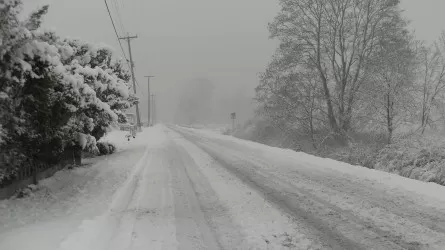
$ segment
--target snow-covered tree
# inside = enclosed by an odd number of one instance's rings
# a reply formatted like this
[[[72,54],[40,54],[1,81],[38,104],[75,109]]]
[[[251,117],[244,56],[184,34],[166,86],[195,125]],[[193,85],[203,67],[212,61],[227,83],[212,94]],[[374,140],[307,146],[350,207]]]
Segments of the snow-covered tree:
[[[52,136],[45,137],[46,132],[42,131],[48,124],[48,119],[53,119],[43,114],[54,115],[51,109],[59,100],[56,88],[59,81],[51,76],[51,69],[60,65],[59,56],[55,47],[36,38],[40,33],[37,29],[43,16],[49,8],[46,6],[31,14],[29,18],[23,21],[18,18],[21,8],[21,1],[12,0],[10,1],[0,1],[0,125],[2,129],[0,151],[0,167],[15,169],[27,160],[31,160],[45,150],[43,146]],[[53,135],[48,129],[48,134]]]
[[[61,39],[53,32],[43,32],[39,30],[42,18],[49,8],[46,6],[34,12],[25,20],[20,20],[21,0],[0,0],[0,168],[18,168],[23,162],[36,160],[51,163],[57,162],[65,149],[72,146],[92,150],[97,150],[95,142],[101,138],[112,123],[125,119],[123,112],[134,104],[137,98],[129,93],[129,73],[124,69],[122,61],[115,59],[111,49],[105,46],[97,46],[77,40]]]
[[[280,49],[290,52],[299,59],[298,66],[317,72],[318,82],[323,91],[324,105],[327,120],[331,129],[338,137],[339,141],[343,141],[346,133],[352,128],[354,112],[358,104],[359,91],[366,82],[366,67],[370,59],[374,57],[376,52],[375,48],[381,37],[386,36],[390,31],[388,24],[401,21],[399,4],[399,0],[371,0],[355,1],[333,0],[328,1],[322,0],[280,0],[282,9],[270,25],[271,36],[280,40]],[[402,25],[394,26],[403,28]]]
[[[98,100],[81,106],[76,114],[84,114],[86,119],[92,119],[93,125],[85,127],[83,133],[93,135],[97,141],[103,136],[110,125],[119,121],[124,122],[126,118],[123,111],[133,106],[137,99],[134,95],[130,93],[130,86],[128,83],[130,76],[129,71],[123,68],[123,61],[114,59],[112,49],[103,45],[95,45],[76,40],[66,39],[58,42],[58,46],[63,57],[63,61],[67,70],[75,75],[79,75],[87,86],[84,86],[94,92],[95,96]]]
[[[421,45],[418,53],[419,67],[418,84],[420,115],[420,120],[421,124],[420,128],[422,133],[425,131],[426,127],[438,125],[437,124],[438,119],[443,122],[445,118],[445,112],[444,108],[445,104],[445,32],[443,32],[438,40],[429,46]]]
[[[273,123],[276,127],[280,128],[283,132],[290,133],[302,132],[310,136],[314,148],[317,148],[317,144],[316,133],[325,122],[324,116],[321,112],[323,107],[322,102],[322,92],[317,81],[318,79],[315,71],[297,67],[299,58],[294,56],[288,51],[283,51],[279,50],[276,54],[266,70],[261,76],[261,80],[256,89],[256,99],[261,105],[260,111],[262,115],[266,115]]]
[[[415,110],[414,93],[415,95],[414,86],[416,74],[416,52],[412,35],[405,29],[395,26],[391,27],[391,25],[400,24],[404,26],[403,22],[395,22],[387,24],[393,31],[382,37],[376,45],[377,54],[369,61],[368,68],[367,84],[363,87],[361,100],[363,101],[362,105],[366,107],[366,110],[362,110],[368,117],[368,118],[387,130],[388,143],[392,142],[393,135],[395,131],[401,124],[409,122],[412,118],[413,112]]]

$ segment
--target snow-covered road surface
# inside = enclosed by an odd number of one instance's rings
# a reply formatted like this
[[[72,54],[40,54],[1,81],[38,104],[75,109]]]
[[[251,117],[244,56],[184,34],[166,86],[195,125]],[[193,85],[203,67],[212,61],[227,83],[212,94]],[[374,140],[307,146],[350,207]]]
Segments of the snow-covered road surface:
[[[60,189],[81,191],[69,191],[70,197],[64,197],[62,192],[52,190],[51,195],[58,197],[47,204],[32,205],[32,199],[0,202],[0,249],[92,250],[181,249],[445,249],[445,187],[430,183],[424,183],[389,174],[290,151],[274,148],[205,131],[175,127],[156,126],[139,134],[136,140],[128,143],[123,151],[97,162],[93,167],[86,169],[84,182],[72,180]],[[12,218],[19,218],[22,213],[37,214],[37,216],[28,215],[21,219],[22,223],[15,223]],[[50,178],[47,182],[54,182],[58,178]],[[81,173],[73,175],[81,180]]]

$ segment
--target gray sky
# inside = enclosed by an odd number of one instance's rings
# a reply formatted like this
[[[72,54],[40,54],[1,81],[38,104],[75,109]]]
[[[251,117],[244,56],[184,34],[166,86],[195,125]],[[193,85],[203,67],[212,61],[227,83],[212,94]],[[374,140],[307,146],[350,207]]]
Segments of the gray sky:
[[[138,39],[133,40],[132,47],[136,69],[136,77],[142,90],[141,103],[142,115],[146,116],[147,97],[146,80],[143,76],[148,74],[158,76],[151,80],[152,91],[157,95],[157,104],[159,117],[165,120],[171,120],[177,105],[175,98],[180,85],[196,77],[205,77],[211,80],[221,88],[221,93],[235,93],[239,95],[241,90],[247,99],[253,97],[253,88],[257,85],[259,72],[264,71],[278,43],[268,39],[267,23],[272,21],[279,9],[278,0],[133,0],[117,0],[126,31],[138,35]],[[103,0],[24,0],[26,12],[44,4],[50,4],[49,13],[45,19],[44,27],[55,29],[59,35],[80,38],[86,41],[107,43],[121,53],[104,4]],[[445,7],[445,0],[402,0],[402,6],[405,10],[405,16],[412,20],[411,28],[415,29],[419,39],[432,40],[439,36],[445,22],[445,17],[442,12]],[[238,110],[238,117],[250,117],[249,108],[245,107]],[[108,0],[111,8],[114,0]]]

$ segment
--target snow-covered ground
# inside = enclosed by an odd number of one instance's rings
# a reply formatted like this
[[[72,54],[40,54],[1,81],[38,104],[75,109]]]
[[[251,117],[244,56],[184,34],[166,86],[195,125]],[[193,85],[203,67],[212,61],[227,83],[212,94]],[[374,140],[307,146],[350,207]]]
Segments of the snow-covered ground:
[[[231,129],[232,125],[230,124],[194,124],[190,126],[185,126],[187,127],[197,129],[204,131],[215,132],[213,133],[221,134],[229,129]]]
[[[265,199],[269,199],[270,203],[295,219],[301,230],[307,229],[306,235],[312,242],[315,249],[318,243],[324,249],[336,248],[341,249],[445,249],[445,187],[432,183],[426,183],[391,174],[305,154],[271,147],[260,144],[206,131],[187,128],[175,128],[190,141],[192,141],[223,166],[258,192],[263,192]],[[309,235],[318,235],[314,239]]]
[[[76,231],[82,221],[99,215],[108,208],[114,194],[128,178],[134,166],[144,154],[156,141],[157,133],[146,129],[135,140],[127,141],[124,136],[126,132],[114,131],[107,136],[107,140],[116,144],[119,152],[109,156],[105,156],[86,160],[91,165],[71,170],[64,170],[57,173],[52,177],[40,182],[38,189],[32,196],[21,199],[13,199],[0,201],[0,249],[21,249],[36,249],[41,250],[59,249],[59,243],[68,235]]]
[[[92,166],[62,172],[42,182],[37,192],[31,197],[0,202],[0,249],[72,250],[171,249],[445,249],[445,187],[404,178],[399,176],[276,148],[221,135],[212,131],[159,125],[148,129],[129,142],[124,139],[125,132],[115,131],[104,139],[119,144],[119,152],[113,155],[96,159]]]
[[[255,149],[260,154],[265,156],[265,158],[273,159],[277,160],[281,159],[287,161],[294,161],[316,167],[317,170],[325,169],[329,171],[337,171],[365,179],[376,181],[387,186],[384,188],[395,188],[399,187],[403,191],[411,192],[425,196],[428,196],[445,202],[445,187],[434,183],[427,183],[407,178],[394,174],[384,172],[372,169],[365,168],[361,166],[356,166],[326,158],[322,158],[301,152],[296,152],[292,150],[268,146],[258,143],[222,135],[206,130],[187,128],[182,128],[205,137],[221,140],[244,146],[250,149]]]

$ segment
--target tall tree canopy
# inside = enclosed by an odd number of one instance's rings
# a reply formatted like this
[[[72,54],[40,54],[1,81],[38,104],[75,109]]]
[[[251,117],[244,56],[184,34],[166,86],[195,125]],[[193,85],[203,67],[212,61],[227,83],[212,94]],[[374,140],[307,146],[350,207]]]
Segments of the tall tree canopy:
[[[316,86],[309,86],[314,91],[309,96],[317,94],[317,98],[322,98],[323,102],[321,109],[331,130],[342,139],[351,128],[354,115],[358,104],[360,92],[364,84],[368,83],[370,62],[379,55],[381,48],[379,44],[385,36],[394,31],[406,29],[406,23],[400,16],[399,0],[392,0],[280,0],[281,10],[269,27],[272,38],[278,38],[280,42],[276,57],[267,70],[258,89],[260,95],[265,96],[261,94],[273,79],[287,79],[287,84],[279,85],[286,88],[291,87],[301,92],[308,92],[308,82],[316,83]],[[279,93],[287,92],[279,86]],[[269,98],[277,98],[277,94],[271,94]],[[307,102],[300,97],[301,102]]]
[[[21,0],[0,0],[0,181],[2,172],[6,168],[14,169],[21,166],[25,160],[36,160],[55,163],[65,148],[75,145],[91,150],[97,150],[96,141],[102,137],[110,125],[125,118],[122,112],[131,107],[137,99],[129,91],[129,72],[124,69],[122,61],[115,58],[111,49],[105,46],[90,44],[79,40],[63,39],[51,32],[44,32],[39,29],[43,17],[48,10],[46,6],[34,12],[25,20],[18,19],[22,6]]]

